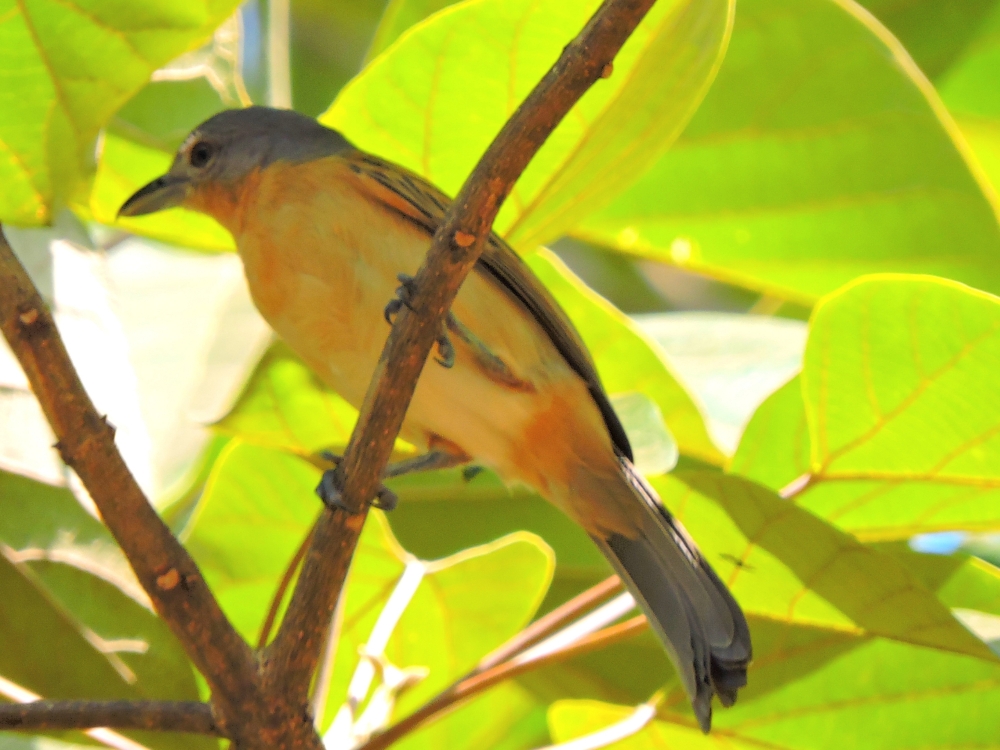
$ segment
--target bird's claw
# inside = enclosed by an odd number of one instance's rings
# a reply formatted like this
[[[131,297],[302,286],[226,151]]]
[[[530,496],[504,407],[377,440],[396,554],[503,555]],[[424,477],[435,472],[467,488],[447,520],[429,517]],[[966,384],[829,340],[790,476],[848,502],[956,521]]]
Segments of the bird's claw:
[[[442,330],[436,342],[438,352],[440,356],[435,357],[435,361],[442,366],[449,369],[455,364],[455,351],[448,335],[442,325]]]
[[[335,470],[329,470],[324,472],[316,489],[316,493],[325,505],[332,510],[340,510],[352,515],[360,511],[350,507],[344,502]],[[384,485],[379,485],[375,497],[371,503],[372,507],[385,511],[392,511],[398,504],[398,496],[391,490]],[[328,459],[338,464],[341,458],[323,451],[323,457]]]
[[[401,273],[396,276],[401,285],[396,290],[396,297],[387,304],[384,309],[384,318],[391,326],[394,322],[395,316],[401,311],[404,306],[412,312],[414,309],[410,303],[415,292],[415,285],[413,277],[406,274]]]

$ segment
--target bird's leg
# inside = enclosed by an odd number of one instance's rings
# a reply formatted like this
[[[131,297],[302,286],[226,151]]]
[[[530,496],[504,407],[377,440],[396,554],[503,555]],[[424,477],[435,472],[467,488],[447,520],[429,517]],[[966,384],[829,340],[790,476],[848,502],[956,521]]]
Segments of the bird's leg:
[[[432,450],[424,454],[387,465],[383,473],[383,478],[393,478],[416,472],[453,467],[468,462],[468,458],[437,450]],[[326,506],[351,512],[343,502],[334,468],[324,472],[316,489],[317,494]],[[384,485],[380,485],[371,506],[387,511],[393,510],[398,503],[398,496]],[[320,451],[319,457],[335,466],[340,464],[342,457],[329,451]]]
[[[415,291],[414,277],[401,273],[396,276],[401,285],[396,289],[396,297],[387,304],[384,309],[384,317],[391,326],[394,322],[395,316],[405,307],[413,311],[411,301]],[[439,356],[434,359],[444,367],[450,369],[455,363],[455,351],[447,332],[450,327],[450,321],[454,321],[454,316],[449,312],[446,320],[442,325],[439,335],[436,340]]]

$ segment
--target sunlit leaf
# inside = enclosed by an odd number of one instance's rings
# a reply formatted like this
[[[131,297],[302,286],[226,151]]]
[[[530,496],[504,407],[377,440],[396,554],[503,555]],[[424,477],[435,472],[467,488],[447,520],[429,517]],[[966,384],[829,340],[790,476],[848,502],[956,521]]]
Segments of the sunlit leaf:
[[[582,224],[576,235],[630,252],[687,267],[784,298],[809,303],[858,275],[888,270],[937,274],[992,291],[1000,291],[1000,237],[995,208],[952,137],[955,131],[931,87],[891,36],[854,3],[825,0],[741,0],[729,50],[718,76],[700,109],[672,149],[624,195]]]
[[[207,38],[236,5],[235,0],[195,0],[183,3],[161,0],[134,4],[32,0],[18,3],[8,0],[0,5],[0,159],[0,221],[39,225],[50,220],[52,206],[79,194],[84,179],[93,171],[95,141],[99,129],[145,83],[156,68]]]
[[[321,121],[343,132],[356,145],[407,166],[454,194],[495,134],[597,8],[597,2],[566,3],[555,0],[486,0],[458,5],[429,19],[404,37],[345,88]],[[617,56],[611,77],[594,86],[548,139],[513,190],[496,224],[516,246],[529,249],[558,237],[593,210],[606,204],[667,148],[693,113],[713,78],[728,36],[733,5],[729,0],[673,0],[657,3]],[[481,38],[487,28],[489,43],[469,44],[467,40]]]
[[[707,471],[687,472],[651,480],[668,507],[681,519],[748,614],[797,623],[820,625],[849,632],[862,632],[992,659],[989,649],[959,624],[944,605],[903,565],[893,557],[866,546],[826,522],[760,486],[741,479]]]
[[[794,379],[765,402],[755,414],[728,469],[795,497],[795,502],[866,540],[899,539],[926,532],[952,529],[987,530],[1000,526],[1000,480],[996,475],[998,443],[992,438],[1000,419],[1000,404],[994,397],[1000,351],[1000,305],[995,298],[943,280],[921,277],[885,276],[860,281],[820,302],[813,319],[802,379]]]
[[[0,494],[5,512],[0,515],[0,592],[0,640],[18,647],[0,649],[0,676],[47,698],[112,698],[194,700],[199,698],[192,668],[176,638],[156,615],[109,533],[77,503],[69,492],[0,471]],[[141,733],[141,742],[155,748],[214,747],[212,739]]]

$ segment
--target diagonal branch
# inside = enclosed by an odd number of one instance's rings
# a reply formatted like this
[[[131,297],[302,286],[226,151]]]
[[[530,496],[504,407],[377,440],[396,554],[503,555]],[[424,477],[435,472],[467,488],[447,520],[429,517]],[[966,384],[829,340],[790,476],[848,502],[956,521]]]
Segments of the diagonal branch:
[[[338,483],[345,506],[357,509],[354,514],[326,509],[318,523],[286,616],[273,644],[264,652],[264,684],[284,685],[289,702],[303,705],[319,658],[324,629],[329,623],[367,512],[368,501],[374,497],[424,364],[438,335],[440,326],[463,281],[476,262],[501,204],[535,153],[579,98],[606,72],[622,45],[645,15],[655,0],[606,0],[504,126],[461,189],[436,233],[426,259],[416,276],[411,311],[405,308],[399,313],[374,374],[344,457],[337,470]]]
[[[0,229],[0,328],[20,363],[58,441],[57,446],[64,461],[77,472],[161,617],[166,621],[229,714],[239,707],[251,709],[256,672],[252,651],[227,620],[192,559],[149,504],[114,444],[114,428],[97,412],[72,365],[51,314]]]
[[[210,705],[198,702],[140,701],[37,700],[28,703],[0,704],[0,731],[16,730],[25,731],[84,729],[104,727],[122,730],[146,730],[180,732],[218,736],[222,733],[215,723]]]

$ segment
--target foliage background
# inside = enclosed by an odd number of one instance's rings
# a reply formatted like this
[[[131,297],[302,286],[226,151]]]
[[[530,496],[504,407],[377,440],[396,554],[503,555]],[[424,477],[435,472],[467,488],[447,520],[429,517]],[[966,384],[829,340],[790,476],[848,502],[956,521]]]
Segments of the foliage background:
[[[512,680],[404,741],[406,747],[532,748],[599,730],[662,690],[656,721],[620,747],[985,748],[1000,744],[1000,578],[994,534],[1000,529],[1000,265],[1000,4],[994,0],[738,0],[661,0],[604,80],[580,105],[524,176],[497,223],[566,308],[589,344],[648,475],[748,611],[757,654],[737,707],[717,713],[712,736],[699,734],[667,661],[650,635]],[[278,580],[317,512],[312,451],[344,445],[355,414],[270,335],[249,303],[229,237],[210,221],[181,211],[115,224],[113,213],[131,191],[163,170],[187,130],[217,110],[248,101],[288,104],[344,131],[356,144],[409,166],[453,193],[497,129],[596,5],[548,0],[394,0],[292,1],[286,36],[284,3],[191,0],[122,5],[106,0],[0,2],[0,218],[55,313],[87,387],[118,429],[118,440],[135,474],[191,550],[238,629],[253,641]],[[398,480],[401,507],[390,516],[372,515],[352,570],[320,724],[330,726],[372,627],[405,569],[419,571],[420,585],[384,649],[392,665],[428,668],[428,677],[397,699],[396,717],[409,712],[536,616],[610,573],[584,534],[531,492],[453,470]],[[80,488],[50,448],[52,440],[14,360],[0,352],[0,693],[19,686],[46,697],[196,698],[203,689],[178,645],[159,622]],[[70,732],[50,739],[0,734],[0,747],[58,747],[95,741]],[[208,746],[212,740],[136,734],[150,748]]]

